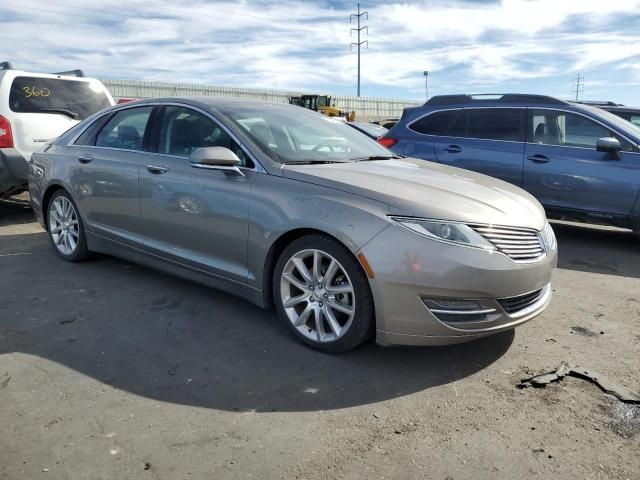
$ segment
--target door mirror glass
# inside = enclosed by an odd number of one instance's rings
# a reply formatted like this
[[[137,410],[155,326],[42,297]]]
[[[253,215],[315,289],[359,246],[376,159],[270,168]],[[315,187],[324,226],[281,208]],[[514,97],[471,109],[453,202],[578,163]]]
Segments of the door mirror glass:
[[[190,154],[190,163],[194,166],[200,165],[207,166],[230,167],[236,167],[241,164],[241,161],[236,154],[229,149],[224,147],[207,147],[203,148],[198,148]]]
[[[603,137],[597,139],[596,150],[601,152],[616,153],[622,151],[622,146],[620,142],[617,138],[611,137]]]

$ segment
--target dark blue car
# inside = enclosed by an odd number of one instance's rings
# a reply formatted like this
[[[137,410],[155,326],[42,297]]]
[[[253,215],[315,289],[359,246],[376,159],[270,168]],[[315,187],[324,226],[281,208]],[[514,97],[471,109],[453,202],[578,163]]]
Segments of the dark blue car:
[[[550,97],[535,95],[504,94],[500,95],[450,95],[433,97],[422,106],[406,109],[400,121],[379,141],[397,153],[479,172],[499,178],[521,187],[536,197],[546,209],[549,216],[626,227],[640,234],[640,127],[598,108],[567,102]]]

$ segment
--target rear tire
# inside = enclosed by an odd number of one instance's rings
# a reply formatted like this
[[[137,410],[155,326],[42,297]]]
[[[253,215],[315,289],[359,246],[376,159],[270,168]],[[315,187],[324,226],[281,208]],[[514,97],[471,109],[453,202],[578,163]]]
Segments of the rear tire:
[[[313,348],[332,353],[344,352],[354,348],[369,338],[373,332],[375,321],[373,298],[366,275],[357,260],[347,248],[333,238],[319,234],[310,234],[295,240],[282,252],[275,266],[273,280],[273,298],[277,313],[296,337]]]
[[[84,227],[79,211],[75,203],[69,194],[64,190],[58,190],[52,196],[47,206],[46,212],[49,238],[53,247],[55,252],[62,258],[67,261],[74,262],[81,261],[89,257],[90,253],[88,250]]]

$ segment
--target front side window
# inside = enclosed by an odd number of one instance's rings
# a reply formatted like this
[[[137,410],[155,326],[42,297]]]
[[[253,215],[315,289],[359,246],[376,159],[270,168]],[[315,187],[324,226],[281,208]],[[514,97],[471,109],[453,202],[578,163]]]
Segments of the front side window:
[[[228,148],[236,154],[241,161],[240,166],[253,166],[242,149],[223,128],[208,117],[196,111],[185,107],[173,106],[166,106],[162,115],[158,141],[158,153],[179,156],[189,157],[192,152],[199,148],[216,147]]]
[[[446,131],[445,136],[459,137],[475,139],[509,141],[524,141],[524,115],[522,109],[512,108],[473,108],[464,110],[461,114]]]
[[[618,136],[608,128],[584,116],[568,112],[548,110],[539,110],[531,109],[529,113],[529,137],[532,143],[573,147],[590,148],[595,148],[598,139],[605,137],[614,137],[620,140],[624,150],[628,150],[631,146],[628,142]]]
[[[97,135],[95,146],[100,147],[142,151],[145,131],[153,106],[126,109],[119,111],[113,116]]]
[[[451,124],[459,114],[460,110],[446,110],[444,111],[439,111],[429,114],[410,124],[409,129],[421,134],[437,136],[441,135]]]
[[[10,88],[9,103],[11,110],[18,113],[45,113],[66,115],[74,119],[82,120],[99,111],[111,105],[102,85],[95,81],[20,76],[14,79]]]

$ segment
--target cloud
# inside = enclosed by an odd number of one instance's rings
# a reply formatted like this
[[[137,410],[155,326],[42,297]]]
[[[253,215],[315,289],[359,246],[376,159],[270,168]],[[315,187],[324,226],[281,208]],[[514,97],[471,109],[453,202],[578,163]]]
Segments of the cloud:
[[[190,0],[178,3],[162,0],[144,2],[60,0],[52,4],[43,0],[27,0],[0,6],[0,17],[5,19],[0,30],[0,43],[21,68],[48,71],[80,67],[92,75],[125,78],[345,93],[355,90],[356,54],[349,52],[349,28],[350,2],[306,1],[222,1]],[[578,71],[584,71],[598,88],[606,88],[594,82],[607,82],[612,87],[638,78],[640,61],[640,0],[611,0],[604,4],[599,0],[506,0],[499,2],[458,2],[440,1],[368,2],[369,49],[363,51],[362,76],[365,95],[409,98],[422,96],[424,78],[421,71],[429,69],[434,91],[443,93],[484,88],[507,91],[521,85],[526,89],[556,91]]]

